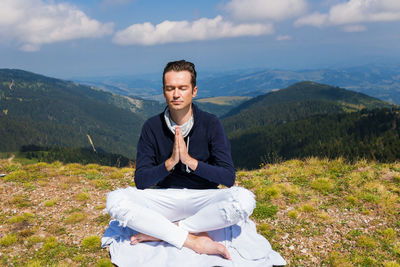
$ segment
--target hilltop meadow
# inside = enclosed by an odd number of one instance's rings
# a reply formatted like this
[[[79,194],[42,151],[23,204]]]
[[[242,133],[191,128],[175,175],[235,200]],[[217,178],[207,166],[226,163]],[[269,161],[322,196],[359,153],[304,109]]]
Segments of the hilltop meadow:
[[[257,198],[257,206],[252,216],[257,223],[259,232],[269,240],[273,248],[287,260],[289,266],[382,266],[391,267],[400,266],[400,163],[381,163],[363,160],[349,163],[342,159],[331,160],[314,158],[301,160],[293,160],[264,165],[253,171],[237,170],[237,185],[245,187],[253,191]],[[21,162],[17,159],[0,159],[0,173],[6,174],[0,181],[0,266],[112,266],[107,249],[100,249],[100,239],[111,218],[103,212],[107,192],[119,187],[134,186],[133,177],[135,169],[109,167],[93,164],[83,165],[74,163],[64,164],[59,162],[47,163]]]

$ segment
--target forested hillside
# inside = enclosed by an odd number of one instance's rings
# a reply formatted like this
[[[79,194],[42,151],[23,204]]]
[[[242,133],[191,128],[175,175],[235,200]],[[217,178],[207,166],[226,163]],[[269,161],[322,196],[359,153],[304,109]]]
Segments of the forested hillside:
[[[66,146],[83,147],[90,146],[87,136],[88,133],[96,146],[106,151],[125,155],[133,159],[136,152],[136,145],[142,124],[148,116],[158,111],[159,103],[152,101],[146,101],[114,95],[70,82],[51,78],[19,70],[0,70],[0,151],[17,151],[21,146],[32,144],[42,146]]]
[[[273,162],[286,159],[316,156],[334,158],[342,156],[349,159],[365,158],[386,161],[392,161],[400,157],[400,150],[394,147],[400,135],[398,124],[399,116],[394,105],[362,94],[339,88],[310,82],[301,82],[279,91],[266,94],[245,102],[234,109],[222,120],[231,142],[233,158],[237,167],[254,168],[265,162]]]
[[[241,129],[247,129],[250,127],[284,123],[290,121],[318,114],[324,114],[355,111],[365,108],[371,109],[376,108],[394,106],[391,104],[363,94],[327,85],[310,82],[300,82],[283,89],[259,96],[243,103],[237,107],[232,109],[229,113],[225,115],[223,120],[225,129],[229,132]]]
[[[312,156],[332,158],[342,157],[352,161],[362,158],[376,160],[383,162],[392,162],[400,159],[400,110],[378,109],[373,111],[363,110],[358,112],[323,115],[317,115],[307,118],[278,125],[273,125],[266,127],[254,127],[247,130],[238,131],[230,135],[232,154],[236,166],[246,168],[256,168],[265,163],[271,163],[294,158],[304,158]]]

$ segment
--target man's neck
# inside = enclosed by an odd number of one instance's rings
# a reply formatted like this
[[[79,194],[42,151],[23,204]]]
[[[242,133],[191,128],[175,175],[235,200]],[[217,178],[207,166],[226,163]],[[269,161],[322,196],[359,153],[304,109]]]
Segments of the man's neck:
[[[170,114],[172,119],[176,124],[181,125],[188,121],[192,115],[193,110],[192,105],[190,105],[186,108],[181,110],[175,110],[169,109]]]

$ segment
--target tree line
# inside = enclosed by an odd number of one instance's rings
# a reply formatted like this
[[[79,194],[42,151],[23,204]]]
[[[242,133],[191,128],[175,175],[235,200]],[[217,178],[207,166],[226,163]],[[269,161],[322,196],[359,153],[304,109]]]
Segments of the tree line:
[[[277,125],[253,127],[247,130],[243,130],[230,136],[232,154],[236,167],[245,168],[257,168],[262,163],[271,163],[277,160],[285,160],[295,158],[303,158],[314,156],[325,158],[333,158],[342,157],[349,160],[356,160],[362,158],[384,162],[392,162],[400,159],[400,109],[383,109],[365,110],[349,113],[325,114],[314,115],[310,117]]]

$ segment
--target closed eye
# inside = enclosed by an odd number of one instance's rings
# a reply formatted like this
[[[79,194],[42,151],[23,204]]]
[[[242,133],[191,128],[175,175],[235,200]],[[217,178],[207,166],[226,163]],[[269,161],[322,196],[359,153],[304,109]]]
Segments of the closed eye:
[[[180,90],[185,90],[189,89],[189,86],[182,86],[176,87],[170,86],[166,86],[165,89],[167,91],[172,91],[176,89],[174,88],[178,88]]]

